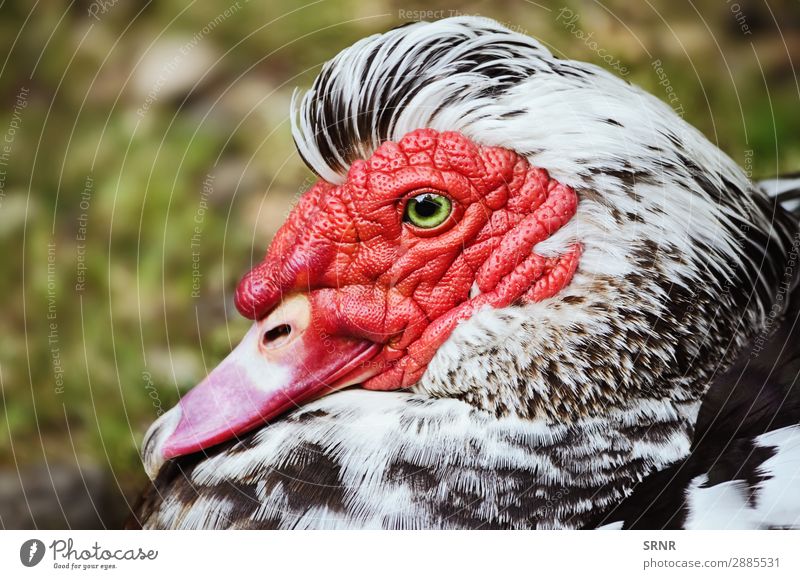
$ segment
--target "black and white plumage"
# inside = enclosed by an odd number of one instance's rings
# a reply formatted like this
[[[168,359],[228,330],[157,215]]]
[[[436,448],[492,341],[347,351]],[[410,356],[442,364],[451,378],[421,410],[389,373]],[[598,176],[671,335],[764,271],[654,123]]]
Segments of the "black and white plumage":
[[[233,442],[165,464],[137,508],[136,523],[152,528],[499,528],[669,527],[760,528],[800,526],[800,398],[795,383],[800,372],[798,219],[746,178],[741,168],[659,100],[593,65],[554,58],[540,43],[483,18],[461,17],[430,23],[415,23],[357,42],[326,65],[310,91],[298,102],[293,131],[300,155],[328,183],[341,183],[354,160],[367,158],[380,144],[421,128],[460,132],[481,145],[510,148],[576,191],[580,200],[575,218],[535,248],[542,255],[558,255],[577,242],[584,250],[572,282],[551,299],[480,311],[460,324],[439,349],[419,382],[404,392],[341,391],[309,403]],[[147,464],[154,444],[160,427],[151,430],[144,452]]]

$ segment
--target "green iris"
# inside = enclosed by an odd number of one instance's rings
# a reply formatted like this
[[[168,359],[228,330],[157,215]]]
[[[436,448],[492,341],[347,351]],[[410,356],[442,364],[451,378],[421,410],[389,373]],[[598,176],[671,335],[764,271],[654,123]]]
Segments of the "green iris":
[[[412,224],[417,227],[425,229],[431,229],[445,222],[452,210],[452,203],[446,196],[434,193],[423,193],[409,200],[405,209],[404,220]]]

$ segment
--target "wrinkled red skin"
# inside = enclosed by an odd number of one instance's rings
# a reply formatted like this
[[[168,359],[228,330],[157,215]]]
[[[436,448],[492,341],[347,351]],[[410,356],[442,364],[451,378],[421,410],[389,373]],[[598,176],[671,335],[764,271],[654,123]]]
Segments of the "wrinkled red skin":
[[[338,187],[320,179],[302,198],[276,236],[263,261],[242,279],[235,297],[237,309],[248,318],[259,319],[268,314],[290,292],[308,292],[314,320],[329,335],[357,337],[385,345],[381,354],[369,363],[378,364],[378,373],[363,384],[364,388],[385,390],[406,387],[418,381],[435,353],[457,324],[483,306],[504,307],[518,300],[537,301],[553,296],[572,280],[582,250],[579,245],[557,258],[546,258],[532,252],[534,246],[554,233],[575,215],[578,200],[574,190],[550,178],[545,170],[530,166],[526,159],[507,149],[478,146],[460,133],[420,129],[407,134],[398,142],[384,142],[369,159],[353,162],[344,184]],[[450,220],[432,230],[423,230],[402,221],[406,201],[423,191],[435,191],[448,196],[454,205]],[[473,282],[482,291],[478,296],[468,298]]]

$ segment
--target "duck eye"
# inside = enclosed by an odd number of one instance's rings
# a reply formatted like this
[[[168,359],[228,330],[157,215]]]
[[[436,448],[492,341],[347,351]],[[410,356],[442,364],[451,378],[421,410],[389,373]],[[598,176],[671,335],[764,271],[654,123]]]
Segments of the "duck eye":
[[[444,195],[433,193],[423,193],[409,200],[405,209],[403,220],[423,229],[431,229],[445,222],[452,211],[452,202]]]

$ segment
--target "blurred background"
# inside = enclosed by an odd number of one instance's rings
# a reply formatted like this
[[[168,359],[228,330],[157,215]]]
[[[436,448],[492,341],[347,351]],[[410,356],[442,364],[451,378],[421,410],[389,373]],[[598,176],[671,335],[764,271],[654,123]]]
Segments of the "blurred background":
[[[146,479],[137,453],[145,428],[224,357],[249,326],[234,310],[231,296],[240,277],[259,259],[295,200],[314,180],[294,151],[287,117],[293,88],[308,88],[323,62],[361,37],[413,20],[472,14],[488,16],[544,42],[557,55],[601,64],[665,100],[758,179],[800,170],[800,90],[795,62],[800,62],[800,4],[797,0],[660,2],[594,1],[289,0],[142,1],[98,0],[0,1],[0,293],[0,528],[119,528]]]

